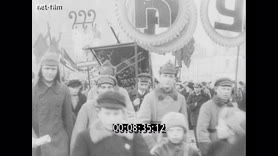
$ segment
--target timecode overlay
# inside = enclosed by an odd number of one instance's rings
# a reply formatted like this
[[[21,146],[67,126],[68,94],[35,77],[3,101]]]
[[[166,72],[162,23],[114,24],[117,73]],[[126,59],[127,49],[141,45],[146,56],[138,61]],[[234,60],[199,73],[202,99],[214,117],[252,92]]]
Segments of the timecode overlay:
[[[157,133],[155,132],[162,133],[166,133],[166,128],[165,124],[113,124],[112,127],[113,132],[116,133]]]

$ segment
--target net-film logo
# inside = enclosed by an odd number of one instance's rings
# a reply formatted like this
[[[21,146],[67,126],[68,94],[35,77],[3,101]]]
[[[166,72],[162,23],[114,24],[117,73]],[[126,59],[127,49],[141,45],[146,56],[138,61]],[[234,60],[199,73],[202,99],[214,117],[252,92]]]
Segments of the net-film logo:
[[[63,10],[62,5],[58,4],[39,4],[38,6],[37,4],[37,8],[36,6],[37,10],[62,10],[62,8]]]

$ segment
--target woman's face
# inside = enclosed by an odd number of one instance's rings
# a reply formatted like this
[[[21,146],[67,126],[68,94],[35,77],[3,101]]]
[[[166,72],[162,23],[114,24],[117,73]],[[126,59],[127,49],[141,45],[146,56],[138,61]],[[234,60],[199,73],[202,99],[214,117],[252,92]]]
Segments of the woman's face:
[[[229,137],[234,135],[234,132],[232,130],[223,119],[219,119],[218,124],[216,128],[217,130],[217,134],[219,139],[224,139],[229,138]]]

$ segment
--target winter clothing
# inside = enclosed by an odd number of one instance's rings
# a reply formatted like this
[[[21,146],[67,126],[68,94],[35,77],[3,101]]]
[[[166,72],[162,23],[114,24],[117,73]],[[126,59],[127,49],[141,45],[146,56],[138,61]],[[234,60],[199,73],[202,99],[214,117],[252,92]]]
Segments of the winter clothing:
[[[73,88],[78,87],[82,85],[81,82],[82,81],[76,80],[70,80],[67,85],[68,87],[72,87]]]
[[[114,86],[116,85],[116,80],[113,76],[107,75],[101,75],[97,80],[97,85],[106,84],[110,84]]]
[[[99,70],[99,74],[102,75],[110,75],[115,77],[116,75],[116,68],[113,66],[109,60],[106,60],[102,65]]]
[[[87,99],[87,97],[83,94],[80,92],[78,94],[78,99],[79,99],[77,104],[75,108],[72,108],[74,114],[75,120],[77,116],[79,111],[80,111],[81,108],[84,103],[86,103]]]
[[[176,70],[175,65],[170,62],[167,63],[162,66],[161,67],[159,72],[161,73],[159,74],[172,74],[176,75],[177,71]]]
[[[80,112],[79,112],[73,129],[71,141],[70,146],[71,152],[73,148],[74,143],[75,144],[77,136],[79,133],[85,130],[97,119],[97,115],[96,106],[97,104],[96,99],[92,99],[90,100],[89,100],[81,107]],[[130,122],[134,122],[135,118],[135,117],[129,115],[131,114],[126,113],[125,119]],[[125,110],[127,110],[126,108]]]
[[[149,91],[148,89],[144,94],[140,94],[140,91],[139,93],[137,88],[134,89],[129,92],[128,93],[130,98],[132,102],[136,99],[139,98],[140,100],[140,104],[136,106],[134,106],[135,113],[136,112],[138,112],[142,103],[143,100],[145,96],[146,95],[150,92]],[[137,93],[138,91],[138,95]]]
[[[210,145],[209,143],[208,150],[207,154],[201,156],[224,156],[221,154],[229,148],[227,147],[233,146],[229,143],[228,142],[228,141],[224,139],[222,139],[211,143]]]
[[[150,82],[150,81],[152,78],[150,74],[146,73],[140,73],[138,76],[139,81],[144,82]]]
[[[186,124],[185,118],[183,114],[175,112],[170,112],[166,114],[162,117],[162,123],[165,124],[166,128],[166,130],[167,130],[172,127],[180,127],[184,128],[185,132],[186,130],[187,132],[188,128]]]
[[[156,88],[155,90],[146,95],[143,101],[140,109],[138,113],[138,122],[143,123],[160,123],[161,120],[163,116],[169,112],[178,112],[183,113],[186,119],[186,125],[188,125],[186,102],[184,97],[180,94],[174,89],[170,93],[166,93],[160,88]],[[143,135],[143,136],[146,140],[146,141],[150,148],[152,148],[155,143],[157,139],[157,134],[152,135],[154,136],[147,135]]]
[[[125,97],[121,94],[117,92],[113,91],[109,91],[99,95],[97,99],[97,105],[101,107],[115,109],[122,109],[126,107],[125,101]]]
[[[200,146],[200,149],[203,155],[207,153],[208,146],[210,142],[218,140],[216,131],[216,127],[218,123],[218,116],[221,109],[226,106],[233,107],[233,104],[229,101],[225,102],[220,99],[215,95],[212,99],[208,101],[201,106],[197,123],[197,127],[196,128],[197,132],[197,136],[198,142]]]
[[[191,94],[190,94],[187,100],[187,105],[189,106],[190,116],[190,122],[192,126],[196,126],[200,108],[202,105],[203,104],[209,100],[210,99],[209,96],[202,91],[201,92],[198,96],[195,91]]]
[[[188,144],[189,143],[183,142],[180,144],[174,144],[169,141],[168,141],[166,142],[165,142],[156,147],[152,150],[152,154],[155,156],[199,156],[199,154],[196,149],[195,149]]]
[[[238,104],[239,108],[242,110],[246,112],[246,91],[244,91],[246,90],[242,91],[242,99]]]
[[[193,88],[194,84],[195,83],[189,82],[187,86],[191,89],[194,90],[194,86]]]
[[[125,91],[127,90],[123,88],[118,86],[115,86],[114,90],[119,92],[120,93],[125,96],[126,104],[126,108],[128,116],[131,119],[135,119],[135,112],[133,106],[133,105],[130,99],[127,91]],[[88,96],[87,100],[88,99],[89,100],[93,100],[91,99],[97,98],[98,94],[97,92],[97,88],[93,88],[89,91]]]
[[[146,95],[143,101],[140,109],[138,113],[138,118],[139,122],[147,123],[151,123],[160,122],[162,117],[167,113],[170,112],[179,112],[183,114],[187,117],[187,113],[186,102],[183,96],[175,90],[174,90],[169,93],[167,93],[163,92],[161,88],[156,88],[155,90]]]
[[[91,126],[90,128],[78,134],[77,140],[75,145],[74,146],[71,156],[112,156],[110,155],[117,156],[150,156],[149,148],[148,148],[141,135],[140,134],[124,133],[119,133],[117,134],[110,131],[103,127],[101,122],[97,119]]]
[[[246,135],[242,136],[241,135],[233,145],[229,146],[226,148],[225,149],[222,153],[217,154],[214,156],[246,156]]]
[[[58,66],[59,62],[59,57],[56,53],[52,52],[48,52],[41,58],[40,63],[41,61],[41,65]]]
[[[53,82],[52,86],[48,87],[43,81],[39,79],[32,87],[32,126],[35,132],[38,137],[48,134],[51,136],[51,142],[47,144],[40,146],[41,154],[43,156],[55,155],[56,156],[68,156],[69,148],[69,143],[72,130],[73,126],[73,120],[72,105],[70,93],[68,88],[63,84],[57,81]]]
[[[231,79],[227,78],[221,78],[217,80],[216,81],[214,85],[215,87],[220,86],[228,86],[232,87],[233,85],[233,81]]]

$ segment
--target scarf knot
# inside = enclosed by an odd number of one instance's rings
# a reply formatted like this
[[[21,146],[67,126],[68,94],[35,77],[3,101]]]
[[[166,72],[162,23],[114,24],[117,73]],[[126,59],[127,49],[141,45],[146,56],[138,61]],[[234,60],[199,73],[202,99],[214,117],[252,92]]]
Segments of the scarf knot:
[[[155,94],[157,95],[159,101],[161,101],[165,99],[167,97],[165,96],[170,96],[172,98],[176,101],[178,100],[178,94],[176,90],[174,89],[170,90],[172,91],[167,92],[162,88],[158,88],[155,90]]]

